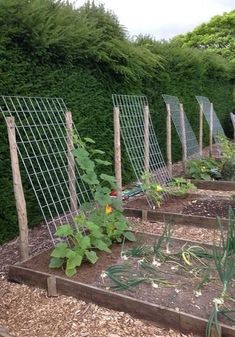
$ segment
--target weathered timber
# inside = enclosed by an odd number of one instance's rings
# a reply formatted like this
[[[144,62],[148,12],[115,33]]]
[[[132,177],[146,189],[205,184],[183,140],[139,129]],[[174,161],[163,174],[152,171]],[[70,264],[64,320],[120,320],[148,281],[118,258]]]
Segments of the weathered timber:
[[[231,181],[214,181],[196,180],[192,179],[191,182],[199,189],[211,190],[224,191],[234,191],[235,194],[235,182]]]
[[[215,229],[217,225],[217,219],[212,217],[208,217],[193,215],[189,215],[176,213],[156,211],[150,210],[145,210],[128,208],[124,208],[124,215],[128,217],[132,217],[141,218],[144,220],[147,220],[151,222],[162,221],[162,222],[167,221],[171,221],[172,225],[177,224],[188,226],[189,225],[200,227],[200,228]],[[226,219],[221,219],[221,224],[225,226],[226,226],[228,220]]]
[[[163,327],[177,330],[186,333],[195,333],[202,336],[205,334],[207,320],[182,312],[177,311],[169,308],[150,303],[136,299],[130,297],[119,293],[116,293],[78,282],[61,277],[56,276],[56,287],[59,294],[76,297],[81,300],[94,303],[114,310],[126,312],[136,317],[154,322]],[[48,278],[52,275],[37,271],[17,265],[15,266],[10,266],[9,273],[9,280],[20,283],[24,283],[41,288],[46,289]],[[221,326],[223,337],[234,337],[235,333],[235,328],[233,327],[221,324]]]

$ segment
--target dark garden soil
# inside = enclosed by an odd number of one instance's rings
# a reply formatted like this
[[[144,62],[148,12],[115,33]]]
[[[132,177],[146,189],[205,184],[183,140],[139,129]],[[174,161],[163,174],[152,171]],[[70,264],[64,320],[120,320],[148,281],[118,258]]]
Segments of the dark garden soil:
[[[163,204],[155,209],[157,211],[185,214],[202,216],[209,217],[214,217],[218,216],[224,218],[228,217],[229,206],[235,211],[235,201],[230,199],[220,198],[212,195],[208,196],[198,195],[196,198],[194,195],[190,195],[185,198],[172,198],[163,202]],[[125,208],[142,209],[151,209],[145,197],[139,197],[134,199],[133,199],[125,204]]]
[[[221,292],[221,284],[215,271],[212,272],[212,279],[209,283],[204,285],[201,294],[195,292],[202,279],[203,275],[197,274],[191,271],[193,268],[186,265],[181,258],[180,263],[184,268],[180,267],[178,263],[172,260],[158,265],[149,263],[154,268],[154,272],[142,268],[140,264],[142,260],[139,258],[130,257],[126,260],[121,257],[122,245],[114,245],[111,254],[104,253],[100,253],[98,262],[94,265],[84,263],[78,270],[78,274],[69,279],[76,281],[114,291],[112,287],[114,285],[108,276],[102,277],[102,273],[109,267],[113,265],[124,265],[128,266],[128,270],[133,270],[134,276],[150,276],[152,281],[140,285],[130,290],[120,291],[118,292],[140,300],[170,308],[208,319],[212,308],[213,299],[218,298]],[[62,270],[48,268],[50,251],[47,251],[39,255],[24,263],[23,266],[35,270],[57,275],[62,277],[66,277]],[[156,238],[150,235],[140,234],[136,243],[128,243],[124,248],[125,251],[136,246],[141,246],[144,244],[153,244]],[[171,239],[170,246],[171,253],[175,253],[180,251],[183,245],[183,241]],[[195,259],[192,264],[194,268],[202,268],[204,266]],[[204,259],[203,262],[209,265],[213,268],[213,261],[209,259]],[[233,282],[230,292],[233,297],[235,296],[235,282]],[[227,307],[235,309],[234,302],[227,301]],[[231,322],[223,318],[220,320],[231,327]],[[160,279],[166,281],[166,284],[161,284],[157,285]],[[195,244],[189,242],[187,243],[191,246]]]

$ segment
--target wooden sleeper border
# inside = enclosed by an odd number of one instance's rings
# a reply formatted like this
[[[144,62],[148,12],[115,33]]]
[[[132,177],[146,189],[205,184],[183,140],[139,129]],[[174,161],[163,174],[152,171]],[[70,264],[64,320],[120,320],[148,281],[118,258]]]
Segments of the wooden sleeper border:
[[[124,208],[124,215],[127,217],[133,217],[140,218],[144,221],[148,221],[153,222],[160,221],[162,222],[169,221],[173,224],[178,224],[187,226],[191,225],[192,226],[196,226],[202,228],[213,229],[217,229],[217,219],[213,217],[208,217],[193,215],[181,214],[177,213],[165,212],[158,211],[128,208]],[[228,219],[223,218],[220,219],[222,226],[226,227]]]
[[[195,180],[191,179],[191,182],[199,189],[209,190],[226,191],[234,191],[235,194],[235,182],[233,181],[211,181],[199,180]]]
[[[24,283],[33,286],[48,290],[48,295],[56,296],[59,294],[76,297],[81,300],[94,303],[107,308],[128,313],[135,317],[157,323],[161,327],[174,329],[182,332],[183,333],[194,333],[203,336],[206,330],[207,320],[189,314],[165,307],[132,298],[122,294],[109,291],[75,281],[70,280],[65,278],[38,271],[23,267],[21,264],[10,266],[9,273],[9,280],[19,283]],[[231,327],[227,325],[221,324],[222,333],[223,337],[235,337],[235,327]]]

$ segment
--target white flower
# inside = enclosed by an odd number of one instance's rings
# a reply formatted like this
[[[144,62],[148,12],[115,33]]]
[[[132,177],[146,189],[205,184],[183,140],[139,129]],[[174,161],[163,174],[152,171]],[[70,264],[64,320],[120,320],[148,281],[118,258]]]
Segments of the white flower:
[[[121,257],[124,261],[128,260],[128,258],[124,253]]]
[[[171,270],[177,270],[178,268],[178,266],[173,266],[172,265]]]
[[[153,282],[151,283],[153,288],[158,288],[159,286],[157,283]]]
[[[152,265],[158,267],[162,266],[161,265],[161,263],[154,258],[153,257]]]
[[[104,271],[102,271],[101,275],[100,275],[103,280],[106,276],[107,278],[107,273]]]
[[[223,298],[215,298],[214,297],[213,302],[215,305],[216,311],[219,311],[218,307],[220,306],[218,305],[223,305],[224,303],[224,302]]]
[[[175,287],[175,292],[178,293],[180,292],[180,290],[176,288]]]
[[[202,295],[201,290],[197,290],[199,291],[196,290],[194,291],[193,291],[195,295],[195,297],[198,297]]]

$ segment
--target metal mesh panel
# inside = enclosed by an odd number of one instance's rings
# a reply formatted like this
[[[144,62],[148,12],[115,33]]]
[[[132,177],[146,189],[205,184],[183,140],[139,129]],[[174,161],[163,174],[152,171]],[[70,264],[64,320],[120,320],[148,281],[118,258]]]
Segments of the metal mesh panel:
[[[81,174],[77,168],[73,169],[69,159],[72,155],[70,150],[67,149],[68,135],[65,114],[68,110],[62,98],[21,97],[20,97],[0,96],[0,110],[4,117],[15,117],[15,125],[17,149],[24,166],[38,202],[53,242],[55,242],[53,235],[58,226],[66,222],[70,222],[76,213],[80,204],[91,199],[91,192],[81,178]],[[76,197],[71,202],[71,193]],[[75,173],[71,177],[69,170]],[[77,133],[75,127],[73,127],[75,133]]]
[[[178,135],[180,139],[181,143],[183,143],[183,133],[181,123],[180,106],[180,102],[178,98],[177,97],[163,94],[162,96],[164,100],[165,103],[170,105],[171,118],[173,122],[176,129]],[[185,130],[186,142],[187,158],[192,157],[198,157],[199,155],[199,145],[197,139],[185,113],[183,111]]]
[[[148,102],[146,96],[122,95],[112,95],[113,103],[114,107],[118,107],[120,112],[120,119],[121,135],[134,172],[138,182],[141,182],[141,178],[145,171],[145,141],[144,128],[145,130],[144,121],[144,111],[147,106],[148,109]],[[167,183],[170,179],[159,145],[152,123],[151,117],[149,114],[149,126],[148,130],[149,134],[149,171],[151,174],[152,181],[163,185]],[[153,206],[150,200],[148,200],[149,204]]]
[[[196,98],[199,104],[202,108],[204,115],[209,126],[210,128],[210,119],[211,103],[207,97],[201,96],[196,96]],[[217,136],[220,134],[224,135],[224,131],[220,122],[218,118],[214,109],[212,114],[213,118],[213,127],[212,134],[215,142],[218,142]]]

